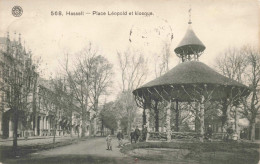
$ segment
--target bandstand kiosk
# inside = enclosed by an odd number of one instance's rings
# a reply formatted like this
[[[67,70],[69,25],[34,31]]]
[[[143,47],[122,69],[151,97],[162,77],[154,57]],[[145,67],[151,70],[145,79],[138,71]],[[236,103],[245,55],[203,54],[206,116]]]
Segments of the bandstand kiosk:
[[[205,102],[225,101],[227,110],[228,112],[232,106],[239,104],[241,98],[249,95],[250,91],[248,87],[236,81],[226,77],[220,74],[205,64],[199,61],[199,58],[203,53],[206,48],[196,35],[192,29],[190,19],[187,26],[189,26],[185,35],[181,42],[174,50],[176,54],[181,60],[182,62],[163,75],[157,78],[134,90],[133,92],[137,105],[143,109],[143,124],[147,127],[149,135],[149,111],[153,109],[155,102],[165,102],[166,118],[166,131],[167,141],[170,141],[172,132],[171,127],[172,123],[170,122],[171,112],[171,105],[175,102],[176,107],[178,110],[178,102],[191,102],[195,103],[200,115],[199,119],[200,121],[200,131],[201,141],[203,141],[203,137],[205,132],[204,117]]]

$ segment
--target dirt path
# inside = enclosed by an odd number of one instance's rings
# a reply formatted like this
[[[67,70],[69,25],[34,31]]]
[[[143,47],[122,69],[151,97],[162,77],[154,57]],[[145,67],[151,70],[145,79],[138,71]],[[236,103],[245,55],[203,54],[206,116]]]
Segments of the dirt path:
[[[125,157],[125,155],[121,153],[119,148],[117,146],[118,144],[116,139],[114,138],[112,141],[113,149],[112,151],[108,150],[106,150],[106,143],[105,138],[97,138],[95,139],[87,140],[79,142],[79,143],[62,147],[57,148],[50,150],[43,151],[36,153],[32,154],[34,155],[41,156],[53,156],[70,154],[71,155],[75,154],[76,155],[95,155],[107,157]]]

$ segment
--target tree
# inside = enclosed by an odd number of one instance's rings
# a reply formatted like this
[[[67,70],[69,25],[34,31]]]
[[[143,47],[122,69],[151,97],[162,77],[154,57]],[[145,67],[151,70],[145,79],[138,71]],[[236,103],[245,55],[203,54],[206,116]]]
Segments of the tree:
[[[251,136],[251,140],[254,141],[255,139],[255,128],[256,118],[259,113],[260,105],[259,101],[260,85],[260,54],[259,50],[248,46],[247,46],[242,49],[242,53],[247,57],[246,60],[247,70],[245,74],[247,78],[248,83],[251,90],[251,94],[249,95],[247,99],[243,99],[242,101],[244,106],[244,110],[242,110],[242,114],[249,120],[250,126]]]
[[[218,57],[217,62],[217,67],[220,73],[239,82],[249,85],[251,90],[251,94],[247,97],[246,97],[239,101],[242,102],[243,106],[239,112],[243,115],[241,116],[248,119],[250,123],[251,140],[254,140],[255,136],[254,131],[255,133],[255,120],[257,115],[259,111],[259,92],[260,70],[260,65],[259,50],[249,46],[245,46],[239,49],[234,48],[232,49],[227,49],[224,53],[224,57],[222,56]],[[229,102],[224,99],[222,106],[222,124],[228,120],[228,116],[230,116],[226,108]],[[238,106],[235,106],[237,111]],[[229,101],[233,101],[231,98]]]
[[[101,120],[102,126],[102,130],[103,132],[103,127],[105,127],[111,130],[113,134],[113,132],[117,129],[117,121],[115,113],[114,109],[113,111],[114,102],[108,102],[110,103],[105,103],[103,106],[103,108],[99,114],[99,119]]]
[[[154,66],[155,76],[156,78],[159,77],[168,71],[169,71],[169,67],[170,53],[170,45],[169,43],[165,43],[162,49],[162,51],[161,55],[155,55],[154,60]]]
[[[75,65],[73,69],[74,70],[69,70],[69,68],[68,63],[69,65],[68,55],[67,57],[65,65],[65,71],[68,81],[70,89],[73,91],[75,99],[80,105],[81,110],[82,122],[82,127],[81,125],[82,130],[81,137],[85,137],[86,130],[87,114],[90,110],[89,105],[89,91],[91,83],[90,74],[91,74],[91,70],[93,67],[93,57],[95,56],[96,52],[95,52],[90,44],[88,48],[86,48],[79,53],[78,61],[74,63]]]
[[[100,55],[99,55],[95,57],[94,56],[94,60],[93,69],[91,75],[91,79],[92,83],[90,87],[90,91],[89,98],[91,103],[92,109],[96,112],[98,112],[99,99],[101,95],[107,94],[108,88],[111,86],[112,82],[112,77],[113,73],[112,69],[113,67],[111,63],[104,57]],[[94,136],[96,132],[94,127]],[[94,117],[91,120],[96,118]]]
[[[121,92],[119,95],[117,100],[120,107],[122,108],[118,110],[125,110],[128,117],[128,123],[127,134],[130,135],[130,134],[132,123],[137,107],[132,94],[132,91],[141,85],[142,85],[147,76],[147,62],[143,57],[141,54],[135,53],[129,49],[123,53],[119,52],[117,54],[119,64],[121,76]]]
[[[216,61],[217,70],[222,74],[225,76],[237,81],[241,83],[243,83],[244,78],[247,65],[245,63],[244,56],[239,49],[235,48],[229,48],[224,51],[224,56],[219,56]],[[233,107],[232,101],[233,101],[231,97],[230,99],[226,100],[222,100],[220,103],[222,107],[220,108],[222,112],[221,120],[222,124],[222,133],[225,125],[230,118],[229,119],[228,106],[230,103]]]
[[[107,93],[107,89],[111,86],[111,78],[113,73],[112,70],[112,64],[109,63],[107,59],[100,55],[98,55],[98,49],[93,46],[91,42],[90,44],[77,54],[77,60],[73,64],[74,67],[69,67],[69,60],[67,56],[64,68],[68,83],[68,85],[72,92],[76,102],[80,104],[82,120],[82,137],[86,136],[85,135],[86,129],[86,122],[90,120],[90,125],[91,127],[91,122],[96,116],[96,114],[92,115],[95,117],[90,118],[90,111],[97,112],[98,108],[99,100],[100,96]]]
[[[18,123],[22,116],[27,116],[23,113],[28,113],[33,112],[33,106],[32,102],[33,100],[33,95],[35,95],[36,89],[35,85],[38,77],[37,68],[40,64],[36,62],[33,62],[32,57],[31,51],[27,52],[23,48],[19,37],[19,42],[15,41],[11,42],[8,37],[7,42],[7,50],[1,53],[6,56],[7,61],[3,72],[4,82],[5,82],[3,88],[0,88],[2,90],[6,93],[7,99],[7,104],[8,108],[12,111],[13,117],[14,128],[13,135],[13,147],[16,152],[17,146],[17,139]]]
[[[157,78],[163,75],[164,74],[169,71],[170,52],[170,43],[169,43],[165,41],[163,45],[162,50],[160,55],[155,55],[154,58],[154,67],[155,77]],[[164,102],[162,102],[154,101],[152,106],[151,106],[154,112],[155,130],[157,132],[159,132],[159,114],[161,113],[165,113],[164,108],[165,106]],[[178,118],[178,112],[176,112],[176,118]],[[160,104],[164,104],[164,105],[160,105]]]
[[[216,62],[216,66],[218,71],[225,76],[235,80],[241,83],[244,81],[242,81],[244,78],[245,72],[247,65],[245,64],[244,55],[239,49],[235,48],[229,48],[224,51],[224,56],[222,55],[217,58]]]

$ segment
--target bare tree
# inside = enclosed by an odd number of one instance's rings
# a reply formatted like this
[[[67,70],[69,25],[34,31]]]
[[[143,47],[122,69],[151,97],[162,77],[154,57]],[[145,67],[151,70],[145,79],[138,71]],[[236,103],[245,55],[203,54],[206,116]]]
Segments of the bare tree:
[[[111,83],[112,71],[112,66],[107,60],[107,59],[98,54],[98,49],[93,46],[90,42],[89,45],[77,54],[77,60],[73,63],[74,67],[69,67],[69,63],[68,56],[67,57],[64,68],[69,86],[72,91],[75,98],[76,102],[80,104],[82,120],[82,137],[86,136],[85,135],[86,129],[86,122],[90,120],[90,130],[91,128],[91,120],[95,118],[96,114],[95,113],[93,118],[90,118],[90,112],[92,111],[97,112],[98,107],[99,99],[102,94],[106,94],[106,92]]]
[[[165,42],[162,48],[162,51],[159,56],[155,55],[154,60],[154,69],[156,79],[158,77],[159,77],[169,71],[169,67],[170,53],[170,43]],[[164,106],[160,105],[158,107],[158,104],[164,104],[157,101],[156,102],[155,100],[154,105],[152,105],[152,109],[154,110],[155,131],[158,132],[159,132],[159,114],[161,113],[165,113],[163,110],[165,109]],[[178,118],[178,112],[176,112],[176,118]]]
[[[245,63],[244,56],[239,49],[235,48],[228,48],[228,49],[224,51],[224,56],[219,56],[216,61],[216,66],[218,71],[225,76],[235,80],[241,83],[243,82],[242,79],[244,78],[244,74],[247,66]]]
[[[137,107],[134,101],[133,94],[132,96],[132,91],[141,85],[142,85],[147,76],[147,62],[143,57],[141,54],[134,53],[129,50],[126,51],[122,53],[118,52],[117,54],[120,68],[121,78],[122,83],[121,87],[122,89],[120,94],[119,95],[120,98],[117,100],[119,100],[122,107],[123,107],[127,114],[128,118],[128,126],[127,130],[128,134],[130,134],[133,118],[135,113],[137,109]]]
[[[169,71],[169,67],[170,51],[170,45],[169,43],[165,43],[163,49],[162,47],[162,52],[159,56],[155,55],[154,60],[154,65],[155,77],[159,77],[168,71]]]
[[[243,108],[239,112],[243,115],[241,116],[248,119],[250,123],[251,136],[251,140],[254,140],[255,136],[254,131],[255,133],[255,120],[259,110],[259,92],[260,70],[260,65],[259,50],[249,46],[245,46],[240,49],[232,48],[234,49],[227,49],[224,53],[224,57],[220,56],[217,60],[217,67],[220,73],[230,78],[242,83],[249,85],[252,91],[250,95],[242,100],[243,104]],[[229,99],[230,102],[227,102],[225,99],[222,104],[222,125],[228,120],[228,116],[230,116],[227,110],[228,104],[232,103],[233,99]],[[234,107],[237,108],[239,107]]]
[[[242,114],[248,119],[250,123],[251,139],[253,142],[255,139],[255,128],[256,118],[259,113],[260,105],[259,101],[260,87],[260,54],[259,50],[248,46],[247,46],[242,49],[242,53],[245,54],[246,58],[246,63],[247,69],[246,74],[245,72],[247,78],[246,81],[247,81],[252,92],[251,93],[247,99],[243,99],[244,110],[242,110]]]
[[[131,91],[143,84],[143,83],[147,76],[147,62],[141,54],[134,54],[129,48],[128,50],[122,53],[118,52],[117,54],[119,63],[121,76],[122,84],[122,91]]]
[[[112,77],[113,73],[112,68],[113,68],[111,63],[104,57],[100,55],[94,57],[94,61],[93,68],[91,75],[91,79],[92,83],[90,87],[90,90],[89,99],[91,103],[92,109],[96,112],[98,112],[98,108],[100,96],[106,94],[107,94],[108,88],[111,86],[112,82]],[[95,116],[92,119],[91,117],[91,121],[95,119],[97,115],[93,115]],[[94,126],[94,134],[94,136],[96,132],[95,131],[96,130]]]
[[[240,50],[237,48],[228,48],[223,52],[224,54],[224,56],[219,56],[216,61],[216,66],[218,71],[225,76],[232,79],[237,81],[241,83],[243,83],[243,80],[245,75],[246,65],[244,59],[244,57]],[[222,112],[221,120],[222,124],[222,133],[224,129],[226,122],[227,124],[229,119],[229,115],[230,117],[228,107],[229,105],[233,106],[232,101],[233,101],[232,98],[230,98],[228,99],[223,100],[219,103],[221,104],[221,108],[220,108]]]
[[[82,122],[82,127],[81,125],[82,130],[81,137],[85,137],[86,130],[87,114],[89,111],[89,100],[88,102],[89,94],[89,88],[91,83],[90,78],[90,70],[92,66],[91,63],[93,54],[91,52],[91,47],[87,48],[80,52],[81,57],[78,60],[78,61],[72,71],[70,69],[69,71],[68,61],[68,57],[67,57],[65,66],[65,70],[66,74],[69,84],[69,86],[73,91],[75,99],[80,105],[81,110]]]

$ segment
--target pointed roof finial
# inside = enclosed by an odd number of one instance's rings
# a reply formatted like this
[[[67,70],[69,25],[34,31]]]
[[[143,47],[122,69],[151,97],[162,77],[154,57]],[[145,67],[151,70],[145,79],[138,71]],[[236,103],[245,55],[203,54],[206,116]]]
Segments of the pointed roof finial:
[[[191,11],[192,9],[190,4],[190,7],[188,11],[189,13],[189,20],[188,24],[192,24],[191,19]]]

